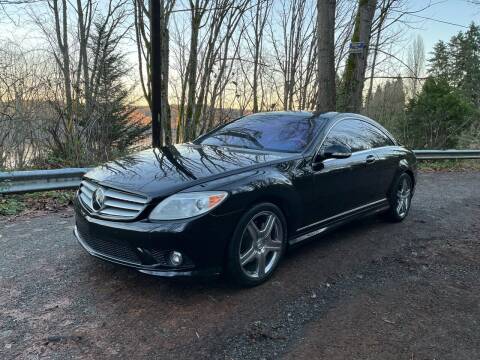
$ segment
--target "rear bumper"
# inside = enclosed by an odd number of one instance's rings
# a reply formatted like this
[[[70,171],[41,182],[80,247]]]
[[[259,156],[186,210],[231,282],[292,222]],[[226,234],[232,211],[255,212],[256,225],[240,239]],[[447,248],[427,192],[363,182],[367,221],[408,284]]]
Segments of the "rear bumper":
[[[99,219],[89,216],[78,201],[75,201],[75,215],[76,225],[74,229],[74,235],[82,247],[91,255],[109,262],[133,268],[143,273],[165,277],[184,276],[212,276],[221,273],[224,263],[225,251],[240,214],[236,213],[220,216],[206,215],[198,218],[180,222],[151,222],[144,220],[133,222],[122,222]],[[173,266],[169,261],[169,254],[173,251],[180,251],[184,257],[184,263],[179,266]]]

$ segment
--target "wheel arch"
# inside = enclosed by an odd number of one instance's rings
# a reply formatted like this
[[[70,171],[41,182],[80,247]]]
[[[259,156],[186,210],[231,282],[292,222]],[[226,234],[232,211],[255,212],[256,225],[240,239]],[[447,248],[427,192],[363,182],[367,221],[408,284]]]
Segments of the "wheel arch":
[[[410,177],[412,181],[412,187],[414,190],[416,183],[416,179],[414,173],[411,169],[406,169],[404,172],[408,174]]]
[[[402,174],[406,173],[411,178],[412,182],[412,192],[414,192],[416,183],[416,179],[415,172],[409,167],[407,162],[401,160],[399,164],[399,166],[392,179],[387,193],[387,197],[390,198],[391,195],[395,184],[397,180]]]
[[[274,193],[269,192],[265,194],[258,194],[249,204],[247,208],[248,209],[258,204],[263,203],[270,203],[278,207],[282,212],[284,216],[286,224],[287,229],[287,238],[289,238],[294,232],[297,227],[298,223],[298,215],[293,209],[299,209],[292,200],[287,197],[276,192]]]
[[[398,164],[398,168],[396,172],[393,180],[392,183],[403,173],[407,173],[410,177],[411,178],[413,187],[415,187],[416,183],[416,173],[414,165],[407,157],[401,159]]]

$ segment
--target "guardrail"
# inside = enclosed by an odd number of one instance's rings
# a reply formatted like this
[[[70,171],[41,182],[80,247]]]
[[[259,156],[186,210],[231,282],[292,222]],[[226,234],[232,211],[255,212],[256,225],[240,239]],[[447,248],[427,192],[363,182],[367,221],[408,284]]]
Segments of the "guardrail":
[[[0,172],[0,194],[6,194],[21,193],[53,190],[74,189],[78,187],[82,177],[90,168],[63,168],[65,169],[43,170],[22,171],[4,172]]]
[[[480,159],[480,150],[414,150],[416,156],[418,160],[435,160],[456,159]]]
[[[55,190],[76,189],[79,185],[82,177],[90,168],[63,168],[65,169],[45,170],[19,171],[7,172],[0,172],[0,194],[10,194],[43,191]],[[456,159],[480,159],[480,150],[414,150],[418,160],[433,160]]]

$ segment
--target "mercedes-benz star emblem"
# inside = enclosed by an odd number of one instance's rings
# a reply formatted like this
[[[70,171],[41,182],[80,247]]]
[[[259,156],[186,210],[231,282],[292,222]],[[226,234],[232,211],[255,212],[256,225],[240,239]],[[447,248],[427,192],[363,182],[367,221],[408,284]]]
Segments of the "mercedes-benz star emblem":
[[[105,196],[104,192],[102,188],[97,188],[94,192],[92,196],[92,209],[97,212],[103,209],[105,204],[104,205],[105,200]]]

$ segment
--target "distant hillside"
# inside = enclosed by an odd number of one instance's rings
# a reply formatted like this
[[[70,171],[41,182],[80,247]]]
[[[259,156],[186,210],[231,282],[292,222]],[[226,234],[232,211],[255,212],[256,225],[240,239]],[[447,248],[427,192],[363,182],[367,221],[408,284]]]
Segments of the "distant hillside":
[[[221,109],[215,109],[215,115],[216,119],[215,123],[217,123],[223,120],[223,121],[236,118],[242,116],[242,112],[238,109],[227,109],[229,110]],[[140,120],[143,124],[151,124],[151,112],[149,106],[143,106],[141,107],[137,107],[135,111],[132,114],[132,118],[136,120]],[[171,119],[172,129],[177,129],[178,111],[178,105],[170,105],[171,113]]]

